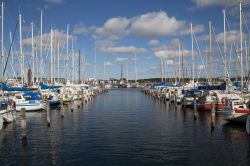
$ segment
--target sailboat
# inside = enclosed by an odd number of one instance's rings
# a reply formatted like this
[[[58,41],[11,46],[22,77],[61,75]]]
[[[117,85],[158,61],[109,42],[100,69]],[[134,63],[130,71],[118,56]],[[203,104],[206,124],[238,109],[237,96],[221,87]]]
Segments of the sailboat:
[[[5,123],[9,123],[15,120],[16,118],[15,112],[16,108],[16,103],[11,100],[7,99],[4,95],[3,86],[1,86],[2,99],[1,97],[0,102],[0,129],[2,128],[2,124]],[[2,21],[2,55],[4,58],[4,47],[3,32],[4,24],[3,20],[4,3],[2,2]],[[3,81],[5,77],[6,64],[3,63],[2,70],[3,73],[2,77]],[[12,46],[12,43],[11,44]]]

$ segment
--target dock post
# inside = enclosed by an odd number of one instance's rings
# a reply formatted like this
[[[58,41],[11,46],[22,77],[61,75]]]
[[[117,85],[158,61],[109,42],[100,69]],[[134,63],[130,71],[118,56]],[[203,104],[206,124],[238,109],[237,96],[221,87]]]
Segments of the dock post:
[[[73,112],[73,102],[74,104],[73,98],[71,98],[71,112]]]
[[[61,98],[60,102],[61,104],[60,108],[61,118],[65,117],[64,116],[64,112],[63,101]]]
[[[22,143],[23,145],[27,144],[27,139],[26,124],[26,112],[25,108],[21,108],[21,120],[22,134]]]
[[[194,120],[197,120],[197,100],[195,96],[194,101]]]
[[[174,98],[175,110],[177,107],[177,96],[178,95],[174,94]]]
[[[187,104],[185,103],[187,103],[185,98],[183,96],[182,103],[182,110],[186,111],[186,108]]]
[[[82,93],[81,104],[83,108],[84,102],[84,95]]]
[[[47,103],[47,107],[46,111],[47,115],[47,124],[49,128],[50,126],[50,105],[48,101]]]
[[[250,134],[250,115],[249,113],[246,121],[246,130],[249,136]]]
[[[77,95],[77,97],[78,103],[77,101],[78,110],[80,107],[80,103],[79,102],[80,98],[78,93]]]
[[[213,131],[215,127],[215,100],[214,98],[212,104],[211,117],[211,131]]]

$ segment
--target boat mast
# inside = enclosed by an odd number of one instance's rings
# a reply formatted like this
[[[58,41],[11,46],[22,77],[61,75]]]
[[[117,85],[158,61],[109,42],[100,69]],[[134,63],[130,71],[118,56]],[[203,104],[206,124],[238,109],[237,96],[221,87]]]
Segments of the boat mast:
[[[97,64],[96,51],[96,47],[94,48],[94,52],[95,56],[94,54],[95,58],[94,61],[95,59],[95,67],[94,65],[95,69],[95,72],[94,77],[96,82],[97,80]]]
[[[178,73],[178,80],[180,84],[181,74],[181,52],[180,39],[178,43],[179,57],[179,65],[178,70],[179,68]]]
[[[105,70],[106,60],[104,56],[104,62],[103,75],[103,80],[105,80],[105,73],[106,71]]]
[[[83,60],[83,64],[84,72],[83,70],[84,74],[83,76],[85,77],[83,77],[84,81],[85,82],[87,78],[87,72],[86,59],[87,61],[86,57],[86,53],[84,52]]]
[[[40,27],[41,25],[40,29],[41,28],[40,32],[41,30],[40,39],[40,80],[42,83],[42,66],[43,52],[43,12],[41,9],[41,21],[40,19],[41,23]]]
[[[74,51],[74,47],[73,43],[74,45],[73,40],[72,38],[72,82],[76,81],[75,80],[75,58],[74,60],[75,57]]]
[[[85,61],[85,51],[83,47],[83,80],[85,84],[86,75],[85,77],[86,74],[86,70]]]
[[[182,83],[184,89],[184,57],[183,44],[181,40],[181,44],[182,56]]]
[[[57,52],[58,56],[57,61],[57,75],[58,81],[60,77],[59,73],[60,69],[59,65],[60,67],[60,49],[59,40],[58,38],[57,48]]]
[[[4,57],[5,59],[4,54],[4,2],[2,2],[2,40],[1,38],[2,42],[2,51],[1,49],[2,57],[2,80],[4,81],[5,80],[4,67],[5,63],[4,65]]]
[[[35,72],[34,69],[35,71],[34,64],[35,60],[34,62],[35,58],[34,60],[34,38],[33,29],[34,31],[33,26],[33,22],[31,22],[31,28],[32,42],[32,80],[33,84],[35,81],[34,77],[35,78],[34,76]]]
[[[173,57],[174,61],[174,76],[175,80],[174,80],[176,84],[177,81],[177,79],[176,76],[177,78],[176,74],[177,76],[176,69],[176,56]],[[176,53],[177,55],[177,50]],[[176,48],[175,49],[176,51]]]
[[[55,84],[56,78],[56,39],[57,41],[56,36],[56,30],[54,30],[53,35],[53,84]]]
[[[194,88],[194,47],[193,34],[193,27],[191,22],[190,27],[191,25],[191,35],[192,49],[192,85]]]
[[[36,66],[38,66],[38,55],[37,51],[38,53],[37,49],[38,50],[36,46],[35,49],[36,47],[35,52],[36,53],[35,56]],[[36,82],[38,82],[39,72],[38,68],[36,71]]]
[[[246,67],[246,76],[247,78],[249,68],[248,65],[248,51],[247,42],[245,39],[245,57],[246,65],[245,63]]]
[[[66,44],[67,45],[66,52],[66,58],[65,69],[64,69],[66,73],[66,78],[65,82],[67,85],[68,75],[68,71],[67,73],[68,65],[69,58],[68,51],[68,46],[69,46],[68,42],[69,36],[68,38],[69,28],[69,24],[67,24],[67,31]]]
[[[20,52],[21,66],[21,81],[22,87],[24,85],[23,70],[23,57],[22,52],[23,54],[22,49],[22,17],[20,13],[19,16],[19,23],[20,37]]]
[[[242,34],[243,36],[242,31],[242,1],[238,2],[240,3],[240,61],[241,65],[240,63],[241,75],[241,89],[243,92],[243,58],[242,55],[243,57],[242,52],[243,43],[242,38],[243,38]]]
[[[209,62],[210,66],[210,73],[209,82],[212,83],[212,35],[211,37],[212,33],[212,23],[210,19],[209,22],[209,49],[210,63]]]
[[[160,57],[161,69],[161,82],[163,82],[163,59],[164,58]]]
[[[79,50],[79,70],[78,68],[79,76],[79,85],[81,82],[81,76],[80,73],[81,75],[80,71],[81,73],[80,68],[81,62],[80,49]]]
[[[136,51],[138,50],[135,50],[135,83],[137,83],[137,58]]]
[[[128,84],[129,82],[129,66],[128,65],[129,65],[127,60],[127,82]]]
[[[226,69],[227,70],[226,52],[227,52],[226,49],[227,49],[226,44],[226,16],[225,9],[223,9],[223,13],[224,23],[224,80],[226,81],[227,75],[226,71],[227,73]]]
[[[51,52],[50,63],[50,83],[53,84],[53,31],[51,28],[51,48],[50,52],[51,50],[50,54]]]
[[[13,70],[14,75],[15,74],[14,67],[13,68],[14,64],[14,56],[12,46],[10,47],[11,57],[11,63]],[[12,42],[12,34],[10,31],[10,46]],[[13,77],[14,79],[14,76]]]

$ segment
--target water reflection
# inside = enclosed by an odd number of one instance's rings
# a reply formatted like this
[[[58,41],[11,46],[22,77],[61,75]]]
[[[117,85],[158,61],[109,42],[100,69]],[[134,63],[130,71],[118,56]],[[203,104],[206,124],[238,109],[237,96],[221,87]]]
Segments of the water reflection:
[[[0,131],[0,165],[249,165],[250,142],[244,126],[230,125],[225,122],[222,114],[216,115],[215,131],[211,134],[211,114],[208,112],[198,112],[198,117],[195,122],[193,118],[194,114],[192,109],[188,108],[184,110],[180,104],[175,108],[174,103],[163,102],[146,95],[135,89],[122,89],[120,90],[113,90],[108,93],[97,97],[91,102],[85,103],[78,108],[79,102],[74,102],[74,112],[70,111],[71,106],[64,106],[64,116],[62,119],[60,110],[51,110],[51,127],[47,127],[46,113],[43,112],[27,114],[27,132],[28,142],[27,146],[22,146],[20,135],[21,135],[20,118],[15,123],[7,125],[4,129]]]

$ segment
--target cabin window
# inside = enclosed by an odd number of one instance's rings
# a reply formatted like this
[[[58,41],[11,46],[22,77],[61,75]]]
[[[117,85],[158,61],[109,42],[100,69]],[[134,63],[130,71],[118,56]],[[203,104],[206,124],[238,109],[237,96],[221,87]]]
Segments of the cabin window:
[[[22,99],[21,96],[16,96],[16,99]]]
[[[25,99],[28,100],[32,100],[32,97],[30,96],[25,96]]]

